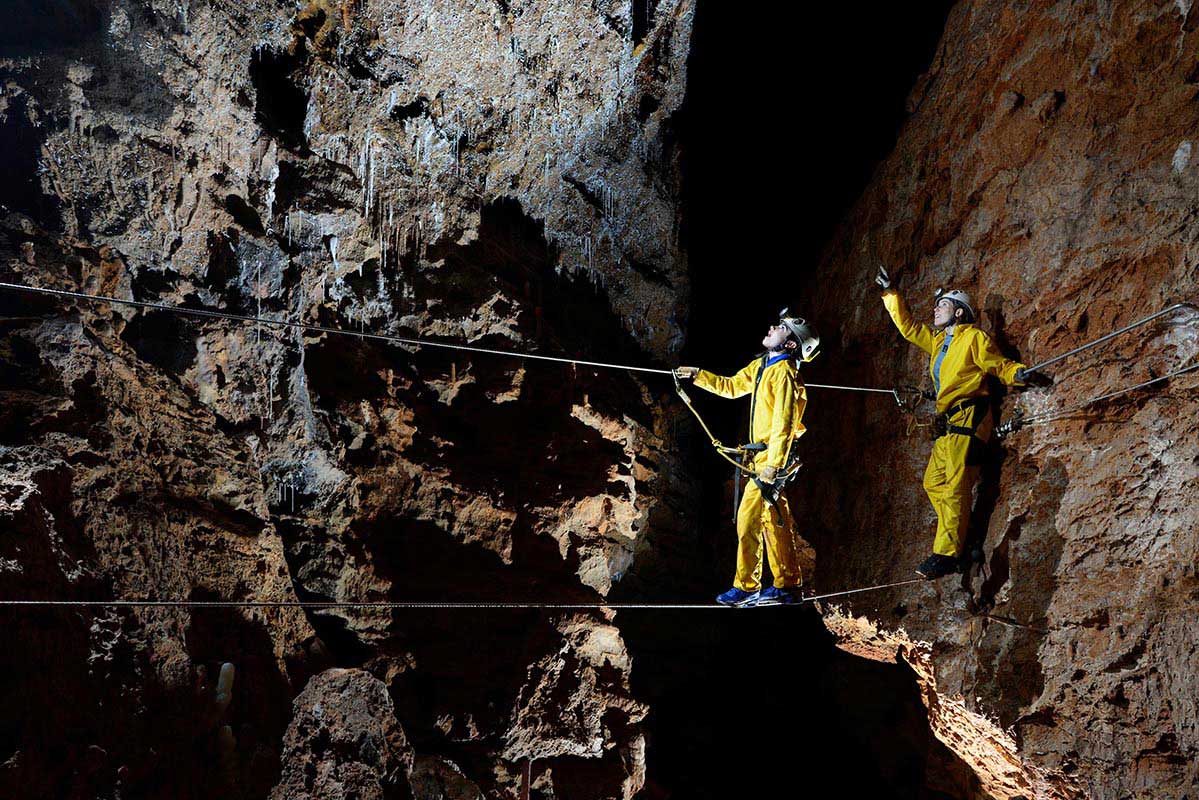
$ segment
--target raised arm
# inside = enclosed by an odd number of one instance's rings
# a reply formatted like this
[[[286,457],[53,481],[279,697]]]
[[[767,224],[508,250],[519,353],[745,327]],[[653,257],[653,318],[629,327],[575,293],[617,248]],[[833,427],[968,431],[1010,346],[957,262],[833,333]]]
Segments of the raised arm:
[[[732,377],[719,376],[704,370],[698,370],[694,378],[694,385],[719,396],[731,399],[742,397],[752,392],[759,363],[756,359]]]
[[[934,351],[935,334],[929,326],[915,321],[906,303],[898,292],[891,288],[886,288],[882,294],[883,302],[896,327],[904,338],[931,355]]]

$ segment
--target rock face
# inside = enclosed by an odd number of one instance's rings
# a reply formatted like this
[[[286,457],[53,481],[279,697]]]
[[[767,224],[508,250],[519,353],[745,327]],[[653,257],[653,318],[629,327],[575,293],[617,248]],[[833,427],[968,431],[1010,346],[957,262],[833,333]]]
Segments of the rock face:
[[[1196,89],[1197,10],[1189,3],[979,2],[955,5],[934,64],[910,95],[911,118],[819,265],[819,286],[844,286],[850,299],[811,288],[820,330],[837,330],[827,358],[841,382],[874,387],[928,381],[926,356],[897,337],[870,280],[879,262],[898,268],[901,288],[921,318],[929,319],[937,286],[967,288],[982,311],[982,323],[1009,355],[1031,364],[1081,344],[1169,305],[1199,296],[1198,168],[1191,156],[1199,123]],[[979,772],[989,797],[1193,798],[1199,775],[1199,661],[1197,611],[1199,425],[1195,372],[1018,433],[993,451],[974,514],[986,561],[982,573],[852,598],[853,611],[928,647],[916,657],[931,701],[947,712],[933,729]],[[920,485],[930,443],[884,402],[850,396],[835,404],[812,403],[808,462],[821,464],[805,485],[820,582],[832,589],[905,580],[930,547],[935,520]],[[1050,368],[1056,387],[1008,395],[997,406],[1003,417],[1058,408],[1192,364],[1199,353],[1199,313],[1186,310]],[[972,753],[955,731],[968,717],[995,720],[996,746]]]
[[[0,41],[0,278],[6,281],[386,334],[426,337],[499,349],[643,362],[667,361],[681,346],[689,281],[678,241],[678,162],[672,116],[682,101],[693,2],[563,4],[379,0],[293,4],[60,1],[18,4]],[[601,599],[641,555],[685,531],[689,487],[656,394],[633,376],[439,351],[137,309],[4,294],[0,351],[0,468],[4,475],[1,591],[5,597],[306,601]],[[542,797],[632,797],[644,779],[643,707],[628,694],[629,659],[618,631],[604,615],[331,610],[139,608],[49,612],[9,620],[28,645],[1,657],[13,714],[0,739],[0,781],[6,796],[263,796],[291,791],[314,710],[345,676],[329,666],[362,666],[377,678],[363,723],[386,731],[401,723],[421,764],[418,783],[458,793],[512,794],[526,761]],[[386,788],[395,762],[318,758],[322,779],[354,785],[344,769]],[[215,677],[225,662],[237,667],[231,703],[214,705]],[[290,701],[316,672],[290,724]]]
[[[362,670],[333,669],[314,677],[293,704],[294,713],[284,740],[282,778],[270,795],[272,800],[345,799],[377,800],[406,796],[412,764],[412,752],[396,719],[395,710],[385,684]]]
[[[667,365],[683,343],[690,282],[679,242],[677,129],[695,0],[571,3],[370,0],[350,2],[16,0],[0,39],[0,279],[133,300],[548,355]],[[151,599],[256,601],[591,601],[652,586],[689,547],[697,472],[680,457],[680,424],[656,385],[631,376],[255,324],[0,293],[0,599]],[[178,606],[12,608],[0,612],[19,645],[0,653],[0,788],[5,797],[514,797],[526,770],[539,798],[633,798],[645,784],[646,706],[630,689],[631,659],[615,615],[576,611]],[[922,380],[926,359],[895,336],[869,279],[879,261],[898,267],[900,286],[923,316],[938,285],[970,289],[1002,348],[1025,361],[1038,361],[1197,292],[1197,14],[1191,2],[1102,4],[963,0],[953,9],[935,64],[910,95],[911,120],[819,264],[809,303],[828,352],[811,379],[878,387]],[[1196,373],[1020,432],[993,453],[976,512],[984,573],[850,598],[853,614],[826,612],[826,624],[851,654],[908,662],[941,747],[916,736],[902,750],[938,764],[927,791],[955,797],[1188,798],[1199,780],[1199,611]],[[804,459],[813,466],[793,499],[807,511],[819,582],[831,589],[904,580],[929,548],[933,518],[919,485],[929,443],[876,397],[811,397]],[[1053,410],[1189,363],[1199,355],[1199,314],[1183,312],[1052,370],[1057,386],[1001,399],[1001,412]],[[920,766],[881,758],[880,775],[906,775]]]

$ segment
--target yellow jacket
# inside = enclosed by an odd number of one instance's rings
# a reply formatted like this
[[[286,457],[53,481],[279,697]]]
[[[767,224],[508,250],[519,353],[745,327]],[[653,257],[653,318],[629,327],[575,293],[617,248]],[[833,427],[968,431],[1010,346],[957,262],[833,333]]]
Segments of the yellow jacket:
[[[1026,365],[1005,358],[998,350],[990,336],[972,324],[960,323],[955,325],[953,338],[941,365],[940,376],[940,390],[935,401],[938,413],[944,412],[963,400],[988,394],[985,375],[994,375],[1007,385],[1014,385],[1016,372]],[[883,291],[883,301],[895,325],[903,337],[929,354],[930,358],[929,372],[932,376],[937,354],[946,336],[945,331],[936,331],[921,323],[915,322],[905,301],[894,289]]]
[[[788,358],[779,361],[766,368],[751,401],[751,441],[768,444],[764,460],[754,459],[759,466],[771,466],[781,469],[785,464],[791,444],[806,430],[801,421],[806,404],[806,391],[793,360]],[[763,359],[757,358],[732,377],[719,376],[703,370],[699,370],[693,382],[696,386],[725,398],[734,399],[754,392],[755,381]]]

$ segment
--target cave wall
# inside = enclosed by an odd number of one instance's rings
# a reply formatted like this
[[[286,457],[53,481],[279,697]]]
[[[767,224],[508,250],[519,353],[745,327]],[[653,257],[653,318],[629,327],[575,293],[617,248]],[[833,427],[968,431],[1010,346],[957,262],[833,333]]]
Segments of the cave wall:
[[[679,243],[677,131],[694,2],[556,4],[368,1],[291,3],[22,1],[0,37],[0,277],[5,280],[495,347],[669,364],[684,340],[689,280]],[[591,599],[654,583],[691,549],[694,467],[682,464],[660,386],[580,368],[552,369],[147,312],[8,295],[0,296],[0,591],[5,598],[157,597],[258,600]],[[539,797],[631,797],[645,781],[645,705],[629,691],[630,655],[610,615],[561,615],[148,608],[3,614],[23,646],[0,654],[5,720],[0,726],[0,782],[7,796],[266,797],[314,790],[308,775],[371,796],[491,796],[514,791],[526,762]],[[898,144],[824,253],[805,310],[825,334],[826,356],[807,370],[812,380],[882,386],[926,380],[924,358],[894,335],[870,280],[879,261],[894,267],[918,314],[928,315],[935,286],[960,285],[974,292],[987,327],[1011,356],[1036,361],[1195,293],[1196,14],[1191,3],[962,2],[954,8],[932,68],[913,90]],[[966,578],[856,597],[827,623],[850,653],[910,664],[936,735],[965,765],[943,791],[997,797],[1185,797],[1197,780],[1195,423],[1193,375],[1141,396],[1017,434],[994,453],[977,514],[987,568]],[[794,490],[817,554],[816,582],[829,590],[904,579],[927,551],[933,519],[918,483],[930,444],[876,397],[812,395],[804,444],[808,478]],[[1000,410],[1053,408],[1185,364],[1199,349],[1194,315],[1181,315],[1055,370],[1056,388],[1004,397]],[[346,741],[344,719],[375,737],[326,753],[312,742]],[[216,675],[226,661],[238,668],[231,704],[217,698]],[[345,701],[325,729],[321,691]]]
[[[973,294],[985,327],[1009,356],[1033,364],[1163,308],[1199,297],[1199,163],[1192,157],[1199,125],[1199,11],[1186,2],[998,2],[965,0],[954,6],[933,65],[914,87],[898,142],[826,249],[807,294],[812,316],[827,336],[824,364],[813,365],[811,379],[865,386],[929,385],[926,356],[899,338],[883,309],[872,277],[879,263],[890,266],[917,316],[930,322],[935,288],[961,287]],[[902,653],[922,664],[933,727],[981,776],[990,797],[1193,798],[1199,777],[1198,522],[1199,414],[1194,373],[1048,424],[1026,428],[992,449],[975,507],[974,529],[982,541],[986,564],[967,575],[848,598],[848,619],[829,617],[848,648],[887,638],[886,659]],[[807,478],[797,490],[797,505],[806,508],[820,586],[831,590],[906,580],[929,551],[936,521],[920,485],[931,442],[885,399],[813,393],[807,417]],[[1000,416],[1058,408],[1192,364],[1199,353],[1199,313],[1185,310],[1048,370],[1056,386],[1001,395]]]
[[[663,363],[680,348],[689,286],[678,242],[678,161],[673,116],[682,100],[693,2],[549,4],[510,0],[465,4],[437,0],[277,3],[58,0],[23,6],[0,44],[0,272],[7,281],[499,348]],[[600,599],[644,553],[688,528],[689,486],[655,388],[626,375],[430,351],[133,309],[5,294],[0,355],[0,456],[6,488],[0,509],[3,597],[296,601]],[[527,761],[539,797],[630,797],[644,782],[644,706],[629,694],[629,654],[608,615],[429,615],[371,610],[124,608],[10,616],[25,646],[0,656],[9,714],[0,737],[0,782],[6,796],[291,797],[311,772],[365,797],[514,792]],[[343,718],[369,720],[395,753],[342,753],[306,767],[307,715],[324,685],[352,695]],[[237,667],[231,704],[216,702],[216,675],[226,661]],[[371,674],[342,680],[330,667],[360,667]]]

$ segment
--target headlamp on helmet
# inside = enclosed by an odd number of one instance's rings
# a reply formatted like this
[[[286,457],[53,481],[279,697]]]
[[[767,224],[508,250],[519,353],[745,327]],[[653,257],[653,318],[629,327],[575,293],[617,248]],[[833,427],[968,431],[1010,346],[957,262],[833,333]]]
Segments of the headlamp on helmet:
[[[814,328],[802,318],[789,316],[789,308],[784,308],[779,315],[779,323],[788,330],[791,336],[797,341],[800,356],[804,362],[811,362],[819,353],[820,337]]]
[[[949,290],[937,289],[935,295],[935,300],[939,301],[943,299],[948,299],[956,306],[961,308],[966,312],[962,322],[974,322],[976,316],[970,296],[963,290],[955,289]]]

